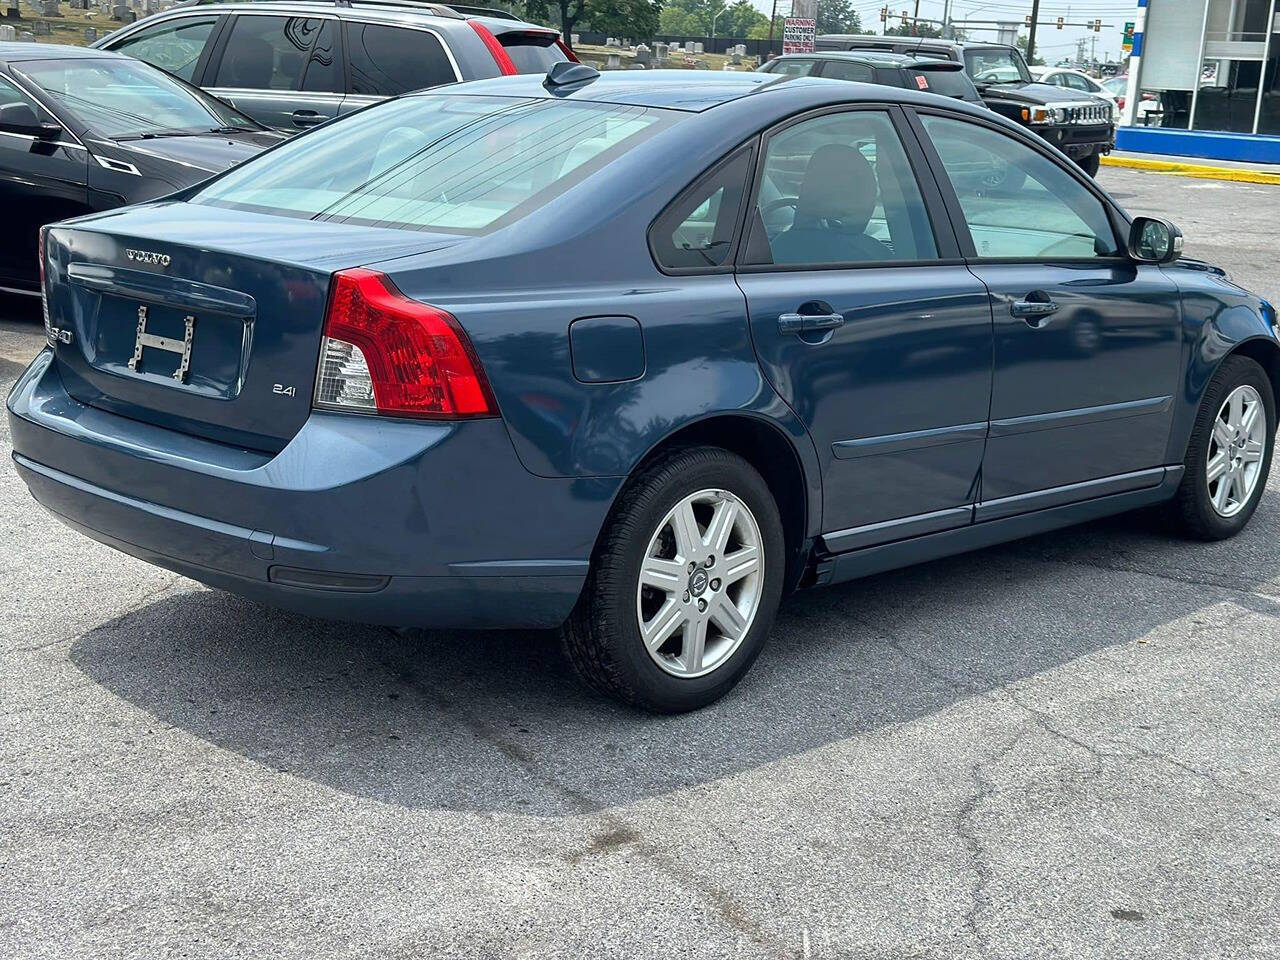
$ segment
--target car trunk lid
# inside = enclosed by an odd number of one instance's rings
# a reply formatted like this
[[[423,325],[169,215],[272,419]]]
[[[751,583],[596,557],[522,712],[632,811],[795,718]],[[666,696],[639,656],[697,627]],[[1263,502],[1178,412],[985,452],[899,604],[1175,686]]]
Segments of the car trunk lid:
[[[57,354],[66,387],[75,399],[123,415],[218,441],[271,452],[283,448],[309,416],[331,276],[337,270],[452,245],[464,238],[303,220],[166,201],[51,228],[46,243],[49,322],[59,332]]]

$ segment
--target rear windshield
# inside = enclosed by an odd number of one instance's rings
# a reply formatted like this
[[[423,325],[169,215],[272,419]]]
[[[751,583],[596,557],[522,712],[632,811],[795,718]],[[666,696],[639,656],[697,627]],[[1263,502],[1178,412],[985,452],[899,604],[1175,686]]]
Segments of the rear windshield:
[[[939,95],[964,99],[975,99],[975,93],[972,84],[961,69],[920,69],[908,68],[909,83],[912,87]]]
[[[682,116],[673,112],[633,106],[568,101],[479,96],[423,95],[390,101],[321,127],[246,163],[208,184],[191,198],[193,202],[315,220],[345,222],[413,230],[476,234],[507,225],[536,209]]]
[[[557,42],[557,35],[548,33],[529,33],[511,32],[499,36],[499,41],[511,59],[517,71],[522,74],[545,74],[554,63],[568,60]]]

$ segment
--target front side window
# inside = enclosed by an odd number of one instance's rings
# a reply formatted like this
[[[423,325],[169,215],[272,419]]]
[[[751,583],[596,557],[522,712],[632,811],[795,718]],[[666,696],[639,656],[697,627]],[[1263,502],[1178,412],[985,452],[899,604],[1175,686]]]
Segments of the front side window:
[[[752,263],[822,266],[890,261],[923,261],[938,256],[927,210],[900,139],[888,115],[879,111],[853,111],[821,116],[783,129],[768,140],[748,256]]]
[[[311,48],[324,23],[320,18],[241,15],[235,20],[212,86],[221,88],[256,90],[299,90]]]
[[[394,96],[455,81],[457,77],[439,40],[432,34],[424,31],[360,23],[347,23],[347,41],[352,93],[373,96]]]
[[[655,257],[661,266],[675,270],[703,269],[720,266],[727,262],[751,167],[752,151],[744,149],[720,165],[709,175],[679,197],[656,221],[650,234]]]
[[[979,258],[1051,259],[1104,257],[1118,254],[1119,248],[1103,203],[1078,180],[1043,154],[1009,135],[981,125],[927,114],[921,118],[954,188]]]
[[[167,22],[134,34],[112,47],[114,51],[126,54],[154,65],[186,80],[191,81],[202,53],[218,21],[216,17],[189,17],[173,22]]]
[[[810,60],[777,60],[772,66],[770,72],[790,76],[807,76],[813,73],[816,66],[816,61]]]
[[[671,111],[589,102],[471,96],[419,96],[385,103],[286,143],[263,157],[252,159],[210,183],[192,197],[192,202],[314,220],[343,222],[412,230],[478,233],[503,226],[526,215],[683,116]]]
[[[1031,82],[1032,78],[1021,54],[1010,48],[996,47],[994,48],[972,48],[964,50],[966,70],[975,83],[994,84],[1011,84]]]
[[[22,74],[57,101],[73,117],[94,134],[107,138],[122,139],[160,133],[201,133],[228,127],[260,129],[256,124],[224,103],[189,86],[144,63],[123,58],[77,59],[32,61],[21,64]]]

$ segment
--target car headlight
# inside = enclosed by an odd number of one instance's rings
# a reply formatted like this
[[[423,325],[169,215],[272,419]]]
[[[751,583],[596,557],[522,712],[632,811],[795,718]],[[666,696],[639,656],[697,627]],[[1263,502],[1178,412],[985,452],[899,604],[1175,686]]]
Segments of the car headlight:
[[[1022,108],[1023,121],[1032,124],[1048,124],[1054,122],[1054,111],[1043,107]]]

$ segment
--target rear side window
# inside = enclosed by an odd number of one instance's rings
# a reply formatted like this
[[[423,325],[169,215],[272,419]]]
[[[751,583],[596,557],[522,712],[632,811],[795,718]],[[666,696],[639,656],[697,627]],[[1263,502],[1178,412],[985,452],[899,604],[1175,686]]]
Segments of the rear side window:
[[[568,60],[557,42],[558,37],[554,34],[539,33],[535,34],[512,32],[500,35],[498,39],[512,61],[517,71],[522,74],[545,74],[554,63]]]
[[[190,82],[200,57],[218,21],[216,17],[190,17],[175,22],[171,21],[136,33],[110,48],[117,52],[124,53],[163,69]]]
[[[586,102],[480,96],[420,96],[384,103],[329,127],[321,127],[245,163],[213,181],[192,197],[191,202],[307,219],[414,230],[479,234],[521,219],[683,116],[675,112],[630,106]]]
[[[439,40],[432,34],[425,31],[349,22],[347,26],[348,56],[352,93],[373,96],[394,96],[455,81],[457,77]]]
[[[652,252],[659,266],[671,270],[702,270],[723,265],[727,262],[751,170],[752,150],[744,149],[725,161],[678,197],[660,216],[651,229],[650,238]]]
[[[303,74],[312,45],[325,22],[318,18],[240,15],[235,20],[212,86],[223,88],[259,90],[301,90]]]
[[[770,72],[789,76],[807,76],[813,73],[817,63],[812,60],[780,60],[771,65]]]

